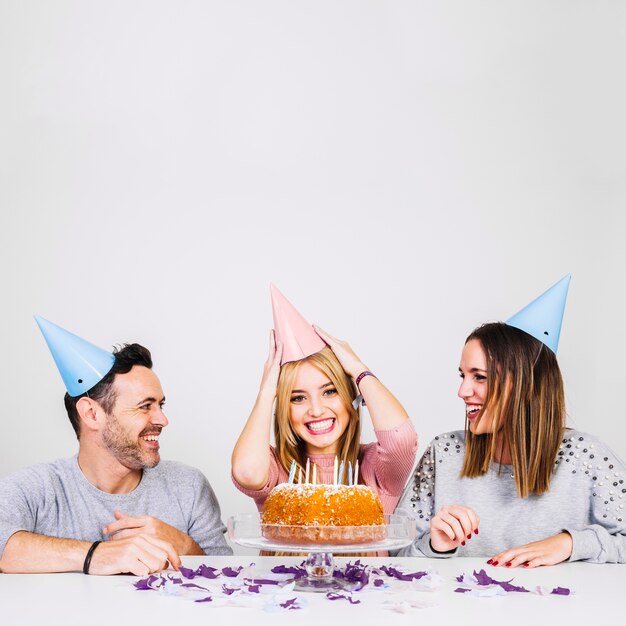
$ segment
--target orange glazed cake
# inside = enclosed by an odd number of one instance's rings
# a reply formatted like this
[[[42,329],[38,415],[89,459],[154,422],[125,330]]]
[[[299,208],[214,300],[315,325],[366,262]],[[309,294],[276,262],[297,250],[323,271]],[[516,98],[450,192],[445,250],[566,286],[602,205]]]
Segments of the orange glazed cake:
[[[263,535],[267,538],[281,543],[300,544],[356,544],[377,542],[385,538],[385,520],[380,499],[370,487],[363,485],[348,486],[344,485],[304,484],[283,483],[276,486],[267,497],[261,518],[263,525]]]

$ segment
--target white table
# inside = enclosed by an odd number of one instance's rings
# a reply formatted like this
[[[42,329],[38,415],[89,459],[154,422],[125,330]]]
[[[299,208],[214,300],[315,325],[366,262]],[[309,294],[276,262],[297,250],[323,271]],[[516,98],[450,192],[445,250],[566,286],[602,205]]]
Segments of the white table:
[[[399,613],[381,607],[390,598],[383,593],[354,594],[362,601],[356,606],[342,600],[331,602],[322,594],[306,593],[307,606],[304,610],[269,613],[257,608],[215,607],[208,603],[195,603],[184,598],[167,596],[154,591],[136,591],[132,584],[138,578],[130,576],[97,577],[78,574],[14,575],[0,573],[0,620],[7,625],[36,625],[83,626],[90,625],[125,626],[130,624],[194,626],[198,624],[279,624],[285,623],[313,624],[378,625],[392,619],[394,623],[414,624],[418,619],[440,624],[528,626],[548,624],[570,625],[622,623],[626,591],[626,565],[573,563],[531,570],[495,568],[486,565],[484,560],[462,558],[444,559],[396,558],[362,558],[372,565],[399,563],[408,571],[435,570],[446,579],[444,584],[434,592],[413,592],[414,597],[434,602],[436,606]],[[540,585],[552,588],[558,586],[571,588],[574,594],[566,597],[516,593],[490,598],[483,598],[452,592],[459,585],[454,578],[462,573],[468,574],[483,567],[496,580],[515,578],[514,583],[530,589]],[[276,564],[295,565],[302,561],[302,557],[183,557],[184,565],[193,569],[202,563],[218,568],[256,563],[259,570],[268,571]],[[335,558],[339,566],[353,559]]]

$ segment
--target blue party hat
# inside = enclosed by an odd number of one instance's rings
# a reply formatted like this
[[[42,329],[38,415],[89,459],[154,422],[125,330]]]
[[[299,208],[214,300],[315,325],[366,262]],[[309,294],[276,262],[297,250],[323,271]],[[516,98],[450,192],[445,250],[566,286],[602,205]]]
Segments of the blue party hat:
[[[34,317],[44,337],[67,389],[68,394],[72,397],[77,397],[89,390],[104,378],[111,369],[115,361],[115,356],[54,324],[40,317]]]
[[[571,275],[568,274],[504,323],[517,328],[529,334],[543,343],[555,353],[557,352],[563,316]]]

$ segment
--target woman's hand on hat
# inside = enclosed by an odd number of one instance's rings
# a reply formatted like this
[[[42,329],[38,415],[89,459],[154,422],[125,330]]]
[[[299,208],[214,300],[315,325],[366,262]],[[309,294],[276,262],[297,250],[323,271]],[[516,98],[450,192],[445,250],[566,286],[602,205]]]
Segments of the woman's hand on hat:
[[[272,330],[269,337],[269,346],[268,357],[264,365],[262,379],[260,387],[261,391],[267,391],[275,396],[281,366],[280,363],[282,355],[283,345],[275,340],[275,332]]]
[[[523,566],[524,567],[535,567],[545,565],[555,565],[568,559],[571,555],[573,547],[573,543],[571,535],[567,532],[562,532],[545,539],[520,546],[497,554],[487,561],[488,564],[496,566],[513,567]]]
[[[349,374],[352,378],[356,378],[360,373],[368,369],[359,358],[347,342],[336,338],[332,336],[318,326],[314,325],[313,327],[318,335],[328,344],[336,356],[343,368],[345,372]]]
[[[471,508],[459,505],[443,506],[430,522],[430,539],[431,547],[437,552],[447,552],[463,546],[477,533],[480,520],[478,516]]]

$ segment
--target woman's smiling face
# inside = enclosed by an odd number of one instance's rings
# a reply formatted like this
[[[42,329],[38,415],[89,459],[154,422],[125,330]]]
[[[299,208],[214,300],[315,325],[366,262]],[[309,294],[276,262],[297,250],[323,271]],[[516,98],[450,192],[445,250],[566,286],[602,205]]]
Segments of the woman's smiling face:
[[[470,339],[465,345],[463,349],[459,371],[462,381],[458,391],[458,396],[465,402],[467,419],[469,423],[469,428],[472,433],[478,435],[493,432],[493,418],[489,413],[483,411],[488,389],[487,382],[487,360],[485,352],[480,342],[476,339]]]
[[[349,411],[341,399],[334,384],[326,375],[313,365],[305,361],[298,366],[290,399],[290,421],[293,431],[305,442],[307,454],[315,454],[336,453],[339,441],[346,429],[350,418]]]

